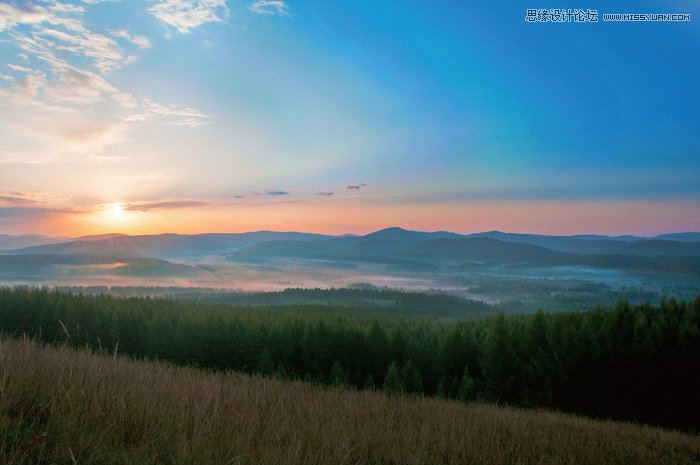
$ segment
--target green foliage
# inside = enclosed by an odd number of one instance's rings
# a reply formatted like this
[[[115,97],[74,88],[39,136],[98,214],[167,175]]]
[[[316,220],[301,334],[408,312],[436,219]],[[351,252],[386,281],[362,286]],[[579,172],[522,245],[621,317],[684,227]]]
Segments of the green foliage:
[[[435,319],[413,318],[326,306],[249,307],[160,298],[116,298],[109,295],[78,295],[39,289],[0,289],[0,331],[13,336],[25,335],[45,342],[84,347],[100,352],[159,360],[216,370],[230,370],[355,387],[469,400],[479,399],[524,406],[537,406],[597,416],[700,429],[700,405],[695,400],[700,387],[700,296],[691,302],[664,300],[658,306],[621,304],[610,310],[493,317],[481,320],[448,323]]]
[[[468,366],[465,366],[461,381],[459,387],[459,399],[464,402],[468,402],[476,400],[478,392],[477,382],[470,374]]]
[[[388,367],[384,382],[383,389],[386,392],[392,394],[398,394],[403,392],[403,382],[398,366],[396,362],[392,362]]]
[[[333,365],[331,370],[330,377],[331,384],[338,386],[345,386],[349,385],[349,380],[348,376],[346,372],[338,361],[335,361]]]
[[[275,366],[270,352],[266,347],[261,354],[257,362],[257,369],[258,373],[265,375],[271,375],[275,370]]]
[[[403,367],[401,371],[401,380],[404,392],[416,394],[424,392],[423,387],[422,377],[421,373],[410,359]]]

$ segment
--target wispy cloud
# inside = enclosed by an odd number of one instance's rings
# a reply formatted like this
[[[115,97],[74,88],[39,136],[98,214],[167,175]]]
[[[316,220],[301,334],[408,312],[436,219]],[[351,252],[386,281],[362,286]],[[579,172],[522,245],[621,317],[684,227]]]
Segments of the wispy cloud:
[[[346,190],[359,190],[363,187],[367,185],[368,184],[363,183],[361,184],[347,185],[346,188]]]
[[[322,196],[329,197],[334,195],[334,193],[332,192],[319,192],[315,194],[318,196]]]
[[[151,40],[147,37],[130,33],[128,30],[118,30],[116,31],[112,31],[111,33],[114,37],[121,38],[126,40],[140,49],[143,50],[147,49],[151,47]]]
[[[8,84],[0,85],[0,101],[4,103],[0,124],[13,133],[46,144],[33,152],[43,154],[41,158],[45,162],[64,153],[99,154],[105,147],[122,141],[124,133],[143,123],[158,121],[175,126],[197,127],[207,123],[208,116],[193,108],[155,101],[146,97],[137,97],[117,87],[110,78],[111,72],[137,61],[138,53],[152,46],[149,39],[125,29],[97,31],[90,28],[85,20],[86,12],[95,1],[89,1],[79,4],[54,2],[20,7],[0,3],[0,32],[16,50],[16,54],[22,63],[7,63],[8,73],[1,76]],[[178,2],[168,1],[159,3],[152,8],[181,5],[180,11],[185,11],[188,4],[193,10],[225,8],[224,0]]]
[[[26,73],[31,73],[32,69],[29,68],[24,66],[11,64],[6,65],[12,70],[19,72]]]
[[[196,127],[201,126],[207,123],[208,116],[195,109],[162,104],[146,99],[138,110],[128,115],[125,119],[130,122],[143,121],[147,121],[155,117],[159,117],[168,118],[173,125],[181,126]]]
[[[0,206],[11,207],[22,206],[36,208],[48,208],[55,209],[66,205],[66,196],[57,192],[36,192],[26,193],[13,191],[11,192],[0,193]]]
[[[36,204],[38,201],[25,197],[22,193],[13,193],[8,194],[4,195],[0,195],[0,203],[4,203],[8,204],[19,205]]]
[[[148,212],[149,210],[156,209],[172,209],[189,208],[200,207],[210,205],[208,202],[189,200],[164,200],[166,201],[146,202],[141,202],[126,204],[123,207],[124,210]]]
[[[267,194],[269,196],[289,196],[290,194],[289,192],[285,191],[268,191]]]
[[[10,4],[2,3],[0,6],[0,31],[1,31],[19,24],[37,24],[45,21],[48,15],[44,9],[21,9]]]
[[[40,207],[18,206],[4,207],[0,205],[0,224],[8,220],[21,220],[42,218],[53,214],[69,212],[73,210],[68,209],[46,208]]]
[[[258,14],[269,15],[289,15],[288,7],[284,1],[280,0],[257,0],[248,7],[250,11]]]
[[[148,11],[163,22],[173,27],[180,33],[188,33],[192,29],[210,22],[220,22],[227,18],[229,13],[225,0],[163,0],[152,6]]]

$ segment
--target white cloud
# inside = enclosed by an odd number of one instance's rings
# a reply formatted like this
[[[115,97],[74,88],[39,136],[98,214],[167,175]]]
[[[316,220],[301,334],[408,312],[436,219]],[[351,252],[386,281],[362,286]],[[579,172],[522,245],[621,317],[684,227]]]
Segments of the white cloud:
[[[158,117],[169,119],[170,124],[179,126],[198,127],[206,124],[208,116],[194,109],[185,107],[180,107],[172,105],[166,105],[147,99],[138,107],[137,111],[132,113],[124,119],[131,122],[146,121]]]
[[[19,83],[19,88],[22,95],[26,98],[31,99],[35,97],[39,94],[40,89],[45,85],[45,77],[39,73],[31,74],[24,77]]]
[[[142,50],[147,49],[151,47],[151,41],[147,37],[133,34],[126,30],[120,30],[116,31],[112,31],[112,35],[116,37],[125,39]]]
[[[228,15],[229,11],[224,0],[162,0],[148,10],[155,16],[155,17],[167,24],[175,28],[181,33],[187,33],[192,29],[209,22],[222,22]]]
[[[29,10],[21,9],[6,3],[0,3],[0,31],[1,31],[19,24],[37,24],[45,21],[49,14],[45,9],[39,7]]]
[[[26,143],[30,143],[33,148],[30,152],[33,163],[48,163],[80,160],[86,155],[101,154],[106,147],[122,142],[129,127],[127,123],[107,118],[100,120],[90,119],[78,113],[70,113],[47,110],[43,108],[34,108],[28,111],[14,113],[9,121],[4,121],[0,118],[5,129],[20,137]],[[8,155],[5,161],[16,160],[16,154]]]
[[[83,5],[56,2],[24,9],[0,3],[0,34],[17,48],[17,56],[24,60],[23,65],[7,64],[8,74],[0,74],[0,127],[5,127],[6,131],[39,144],[40,162],[50,162],[62,154],[87,154],[91,156],[101,153],[106,146],[122,142],[124,133],[142,122],[162,120],[167,124],[192,127],[206,124],[207,116],[192,108],[156,102],[147,98],[138,98],[114,85],[109,77],[112,71],[128,65],[138,59],[135,54],[150,47],[150,39],[124,29],[115,31],[98,31],[88,27],[85,21],[86,10],[97,0],[87,0]],[[226,8],[224,1],[208,1],[202,2],[186,2],[197,12],[200,4],[208,5],[216,15],[217,9]],[[205,18],[200,11],[189,19],[193,22]]]
[[[15,71],[26,73],[31,73],[32,71],[32,69],[23,66],[11,64],[6,65],[11,69]]]
[[[258,14],[271,15],[289,15],[288,8],[286,4],[283,0],[258,0],[249,6],[249,10],[253,12]]]

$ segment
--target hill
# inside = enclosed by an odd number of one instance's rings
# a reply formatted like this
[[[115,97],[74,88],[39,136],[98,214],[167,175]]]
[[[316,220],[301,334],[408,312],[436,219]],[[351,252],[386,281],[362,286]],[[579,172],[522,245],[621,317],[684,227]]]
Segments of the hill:
[[[52,237],[40,235],[15,235],[17,236],[0,234],[0,251],[17,249],[40,245],[50,244],[68,241],[70,240],[69,238],[59,237]]]
[[[615,293],[623,286],[631,286],[665,295],[688,296],[697,293],[700,271],[700,241],[693,242],[694,233],[684,233],[663,238],[644,238],[628,236],[552,236],[504,233],[496,231],[467,235],[445,232],[422,232],[393,227],[362,235],[331,236],[307,233],[260,231],[247,233],[182,235],[170,234],[131,236],[120,234],[89,236],[63,241],[59,238],[1,239],[7,246],[35,240],[51,242],[0,252],[0,277],[73,285],[85,278],[90,285],[101,285],[131,277],[148,278],[134,285],[163,285],[163,279],[178,278],[181,285],[253,290],[271,290],[289,287],[344,287],[355,282],[367,282],[374,285],[417,290],[440,289],[491,302],[521,301],[528,310],[548,306],[552,298],[568,291],[568,282],[584,281],[610,286]],[[484,281],[503,280],[511,275],[532,285],[533,279],[559,279],[561,289],[552,289],[549,294],[510,291],[482,293]],[[81,260],[90,265],[141,262],[138,266],[92,267],[76,265]],[[588,296],[576,291],[575,300],[588,309]],[[518,286],[525,291],[533,286]]]
[[[182,259],[195,260],[228,252],[256,243],[277,240],[283,238],[301,243],[308,241],[324,239],[329,236],[303,233],[259,231],[259,232],[225,234],[203,234],[191,235],[169,234],[131,236],[118,234],[110,234],[99,236],[86,236],[73,240],[21,248],[4,252],[10,254],[30,255],[35,254],[84,254],[129,257],[148,257],[164,259]]]
[[[152,464],[331,464],[462,464],[466,463],[511,464],[573,463],[580,464],[695,464],[700,456],[700,437],[660,429],[607,421],[597,421],[565,415],[417,397],[389,396],[378,392],[316,387],[305,383],[200,371],[195,369],[94,354],[5,339],[0,344],[0,376],[3,380],[0,431],[0,462],[6,465],[33,463],[68,463],[109,465],[127,463]]]
[[[442,241],[446,244],[466,244],[465,240],[478,240],[492,248],[495,244],[484,239],[502,243],[534,246],[551,251],[586,255],[677,256],[700,257],[700,233],[667,234],[656,238],[642,238],[631,236],[612,237],[587,235],[571,236],[554,236],[506,233],[495,231],[465,235],[443,231],[433,232],[409,231],[395,226],[361,236],[332,236],[308,233],[262,231],[245,233],[184,235],[178,234],[169,234],[130,236],[122,234],[109,234],[68,239],[39,236],[0,236],[0,250],[15,254],[99,254],[127,256],[144,256],[163,259],[184,259],[191,260],[228,255],[234,259],[256,260],[272,257],[311,257],[324,258],[336,255],[353,257],[380,253],[386,256],[399,254],[405,258],[410,255],[413,247],[427,242]]]
[[[0,279],[39,279],[51,277],[112,275],[126,277],[195,277],[203,271],[197,266],[182,264],[178,264],[154,258],[123,255],[93,254],[81,253],[83,254],[42,254],[20,255],[0,255]]]

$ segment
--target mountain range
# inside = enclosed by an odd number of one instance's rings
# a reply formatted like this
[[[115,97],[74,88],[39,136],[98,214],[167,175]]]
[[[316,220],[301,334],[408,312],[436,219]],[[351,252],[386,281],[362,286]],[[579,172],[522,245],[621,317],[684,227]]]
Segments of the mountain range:
[[[464,235],[445,231],[421,232],[392,227],[364,235],[334,236],[308,233],[260,231],[256,232],[184,235],[178,234],[138,235],[111,234],[73,238],[38,236],[0,236],[0,265],[6,270],[1,276],[16,275],[19,269],[26,271],[42,266],[61,267],[84,265],[92,266],[118,264],[119,272],[153,268],[150,272],[167,276],[196,273],[196,267],[214,263],[258,264],[279,261],[299,261],[347,266],[351,264],[382,264],[390,269],[414,272],[442,270],[463,270],[478,266],[525,266],[529,267],[580,266],[620,269],[653,269],[696,274],[700,268],[700,233],[692,232],[669,234],[652,237],[583,235],[571,236],[555,236],[507,233],[495,231]]]

